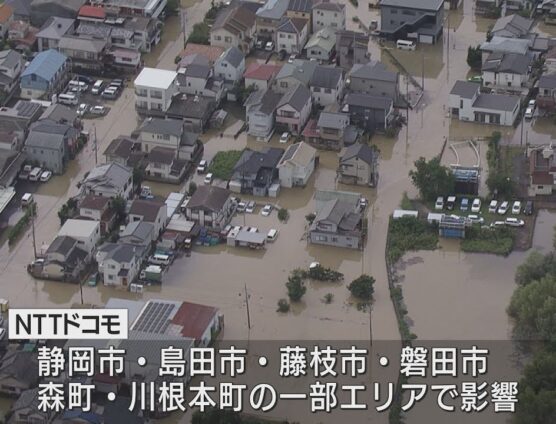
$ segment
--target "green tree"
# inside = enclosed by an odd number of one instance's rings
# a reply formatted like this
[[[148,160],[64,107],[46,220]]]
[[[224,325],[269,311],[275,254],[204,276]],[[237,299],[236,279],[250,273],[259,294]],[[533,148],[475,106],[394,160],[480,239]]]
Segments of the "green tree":
[[[194,194],[197,189],[197,184],[193,181],[192,180],[189,184],[188,191],[188,195],[191,196]]]
[[[519,265],[516,271],[515,280],[518,285],[526,285],[534,281],[538,281],[550,273],[554,273],[556,270],[556,259],[553,253],[545,255],[536,250],[531,253],[521,265]]]
[[[143,168],[139,166],[135,166],[133,169],[132,177],[133,179],[133,183],[134,187],[138,190],[140,188],[145,177],[144,169]]]
[[[285,208],[280,208],[277,215],[278,215],[278,219],[282,222],[287,221],[289,217],[289,213],[287,209]]]
[[[420,193],[423,200],[430,201],[434,201],[437,196],[444,196],[453,193],[455,184],[454,177],[450,169],[440,164],[440,159],[436,157],[427,162],[423,156],[415,162],[415,170],[410,170],[409,175],[413,183]]]
[[[479,70],[481,69],[482,61],[482,54],[479,46],[475,47],[468,46],[468,50],[467,59],[467,63],[471,68],[475,70]]]
[[[210,40],[209,36],[210,30],[209,26],[204,22],[199,22],[194,25],[191,33],[187,41],[192,43],[199,44],[210,45]]]
[[[312,212],[306,215],[305,214],[305,218],[309,225],[311,225],[316,217],[316,214]]]
[[[126,203],[125,199],[120,196],[118,196],[112,200],[111,206],[114,211],[116,214],[116,219],[120,222],[124,220],[126,215]]]
[[[284,313],[285,313],[289,312],[290,308],[290,306],[289,302],[285,299],[281,298],[283,299],[279,299],[278,304],[277,312]]]
[[[292,302],[296,302],[301,300],[307,289],[305,285],[301,276],[301,272],[298,270],[294,270],[290,275],[286,284],[287,289],[288,293],[288,296]]]
[[[168,0],[167,2],[166,9],[165,9],[167,14],[170,15],[174,15],[178,13],[178,10],[180,6],[180,0]]]
[[[354,297],[364,300],[371,300],[373,296],[375,279],[368,275],[364,274],[352,281],[348,287],[349,290]]]

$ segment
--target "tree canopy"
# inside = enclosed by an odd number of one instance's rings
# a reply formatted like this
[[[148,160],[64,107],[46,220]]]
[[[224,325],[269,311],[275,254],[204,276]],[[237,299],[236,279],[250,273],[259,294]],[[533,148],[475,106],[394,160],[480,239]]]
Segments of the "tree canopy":
[[[413,183],[420,193],[422,199],[428,201],[434,201],[437,196],[445,196],[453,193],[455,184],[455,180],[451,170],[440,163],[440,159],[436,157],[427,162],[423,156],[415,162],[415,170],[411,170],[409,175]]]
[[[352,281],[348,287],[349,290],[354,297],[365,300],[371,300],[374,292],[374,287],[375,279],[371,276],[364,274]]]

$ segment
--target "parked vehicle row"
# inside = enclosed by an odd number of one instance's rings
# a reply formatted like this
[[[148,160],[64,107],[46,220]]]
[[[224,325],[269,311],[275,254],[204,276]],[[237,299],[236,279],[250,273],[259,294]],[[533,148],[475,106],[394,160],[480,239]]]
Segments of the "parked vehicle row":
[[[481,213],[482,203],[480,198],[473,199],[471,203],[469,197],[461,197],[459,205],[459,209],[464,212],[470,210],[474,213]],[[507,214],[510,209],[510,201],[505,201],[491,200],[488,207],[488,212],[503,215]],[[445,208],[450,211],[455,209],[457,206],[457,200],[456,196],[447,196],[445,203],[444,197],[439,196],[436,200],[434,208],[436,210],[442,210]],[[511,214],[516,215],[523,213],[530,216],[533,212],[533,201],[526,201],[525,207],[522,207],[522,202],[516,199],[511,206]]]
[[[34,182],[46,182],[50,180],[52,176],[52,172],[46,169],[43,169],[39,167],[33,167],[30,165],[25,165],[21,171],[19,172],[18,177],[21,180],[26,180]]]

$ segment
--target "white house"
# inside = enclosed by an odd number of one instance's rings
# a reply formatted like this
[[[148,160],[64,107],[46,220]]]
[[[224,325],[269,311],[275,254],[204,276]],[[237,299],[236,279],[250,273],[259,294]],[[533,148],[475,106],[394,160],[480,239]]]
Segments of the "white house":
[[[533,58],[528,55],[513,53],[491,53],[482,64],[482,77],[484,86],[494,86],[514,88],[519,89],[525,86],[529,80]]]
[[[245,56],[237,47],[233,46],[225,51],[215,62],[214,67],[214,75],[226,81],[235,83],[241,79],[245,70]]]
[[[121,286],[126,287],[135,280],[140,270],[140,257],[137,253],[138,247],[128,244],[111,244],[105,248],[101,255],[97,254],[98,269],[103,279],[104,285],[117,286]]]
[[[311,92],[303,84],[299,84],[296,86],[289,90],[282,98],[278,104],[276,114],[276,122],[287,128],[290,131],[295,134],[300,134],[302,131],[310,115],[312,107]]]
[[[317,32],[313,34],[306,44],[305,47],[307,58],[328,61],[331,57],[335,49],[336,41],[336,33],[331,27],[323,27]]]
[[[301,142],[290,145],[279,162],[278,166],[280,183],[282,187],[288,187],[305,186],[313,172],[315,167],[316,149],[304,142]]]
[[[244,74],[245,83],[245,87],[253,87],[258,90],[264,90],[268,89],[271,85],[275,77],[282,67],[279,65],[260,63],[251,63],[246,70]]]
[[[78,247],[85,251],[90,255],[95,248],[101,237],[100,224],[98,221],[74,219],[67,219],[59,231],[57,236],[66,236],[71,237],[77,240]]]
[[[248,125],[248,134],[262,141],[268,141],[274,132],[275,118],[275,113],[278,103],[283,95],[270,90],[258,90],[252,93],[246,101],[246,121]]]
[[[136,199],[132,203],[128,215],[129,222],[135,222],[140,221],[152,223],[154,226],[154,232],[157,237],[162,233],[167,224],[167,209],[165,203],[161,201]]]
[[[346,18],[345,5],[337,3],[331,2],[328,0],[323,0],[323,1],[313,6],[312,14],[313,32],[314,33],[324,27],[330,27],[337,31],[338,30],[346,30]]]
[[[480,84],[464,81],[456,81],[450,93],[449,100],[449,105],[452,117],[465,121],[510,126],[515,122],[519,112],[520,97],[510,95],[484,94],[480,93]]]
[[[314,72],[309,84],[313,101],[320,106],[326,106],[332,104],[339,104],[342,98],[344,87],[344,80],[343,71],[341,67],[321,66],[319,65]]]
[[[166,112],[171,104],[173,97],[179,92],[176,83],[177,72],[173,71],[144,67],[134,82],[135,90],[135,102],[137,110],[147,112],[153,110]]]
[[[277,27],[276,34],[276,51],[285,51],[289,54],[296,53],[296,54],[301,53],[302,50],[307,41],[308,35],[308,21],[301,18],[292,18],[284,16]]]
[[[234,46],[247,54],[252,48],[255,36],[255,24],[256,16],[254,11],[247,5],[238,2],[221,10],[216,19],[211,29],[210,36],[210,45],[224,48],[228,48]]]
[[[111,163],[100,165],[92,169],[85,179],[83,180],[81,188],[83,193],[112,198],[121,197],[125,199],[130,199],[133,187],[133,173],[131,169],[118,163]]]

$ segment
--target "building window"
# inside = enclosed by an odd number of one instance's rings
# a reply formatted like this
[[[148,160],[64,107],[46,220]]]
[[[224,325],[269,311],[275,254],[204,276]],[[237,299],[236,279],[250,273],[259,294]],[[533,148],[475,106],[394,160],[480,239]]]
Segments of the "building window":
[[[460,100],[460,109],[464,108],[463,107],[463,100]]]

